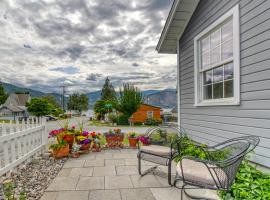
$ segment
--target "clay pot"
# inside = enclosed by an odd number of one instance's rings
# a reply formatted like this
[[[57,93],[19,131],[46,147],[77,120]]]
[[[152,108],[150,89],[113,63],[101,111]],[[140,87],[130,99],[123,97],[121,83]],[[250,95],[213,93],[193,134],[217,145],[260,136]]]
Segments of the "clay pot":
[[[53,157],[57,159],[59,158],[66,157],[69,155],[69,145],[65,145],[67,146],[58,149],[54,149],[53,152]]]
[[[137,138],[133,138],[129,137],[128,140],[129,140],[129,144],[131,148],[136,148],[137,146],[138,139]]]
[[[71,135],[69,134],[64,136],[64,140],[69,144],[69,149],[71,150],[73,145],[74,139],[74,135]]]
[[[94,143],[92,147],[92,151],[95,152],[100,152],[101,150],[101,149],[100,145]]]
[[[74,153],[72,153],[71,156],[73,158],[78,158],[80,155],[80,153],[78,152]]]
[[[106,138],[107,146],[111,148],[120,147],[122,148],[123,144],[122,141],[123,143],[124,136],[122,135],[117,135],[113,136],[107,136]]]
[[[84,151],[91,149],[90,148],[90,143],[86,144],[82,144],[80,149]]]

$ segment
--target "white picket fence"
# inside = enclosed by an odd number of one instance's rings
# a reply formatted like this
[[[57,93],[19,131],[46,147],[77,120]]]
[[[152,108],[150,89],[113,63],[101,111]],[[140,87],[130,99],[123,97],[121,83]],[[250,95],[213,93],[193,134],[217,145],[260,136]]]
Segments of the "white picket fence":
[[[36,154],[41,153],[46,149],[48,141],[48,134],[46,128],[46,120],[44,119],[31,118],[30,120],[20,122],[16,121],[17,122],[13,124],[11,120],[10,123],[0,123],[0,176],[7,173],[15,168],[20,164],[28,160]]]

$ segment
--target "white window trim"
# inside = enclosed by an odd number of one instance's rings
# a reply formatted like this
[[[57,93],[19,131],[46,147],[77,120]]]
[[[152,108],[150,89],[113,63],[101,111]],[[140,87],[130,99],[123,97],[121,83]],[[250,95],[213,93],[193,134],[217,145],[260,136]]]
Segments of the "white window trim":
[[[239,6],[238,4],[235,6],[221,17],[209,26],[203,31],[194,38],[194,72],[195,102],[194,106],[208,106],[231,105],[240,105],[240,42],[239,19]],[[221,99],[203,100],[202,97],[202,86],[200,82],[199,55],[198,47],[199,49],[199,42],[201,38],[221,24],[225,21],[229,19],[229,18],[233,18],[233,51],[234,73],[234,97],[230,98]]]
[[[147,111],[147,119],[153,119],[154,118],[154,111]],[[149,113],[151,115],[151,117],[149,117]],[[150,113],[151,113],[151,114]]]

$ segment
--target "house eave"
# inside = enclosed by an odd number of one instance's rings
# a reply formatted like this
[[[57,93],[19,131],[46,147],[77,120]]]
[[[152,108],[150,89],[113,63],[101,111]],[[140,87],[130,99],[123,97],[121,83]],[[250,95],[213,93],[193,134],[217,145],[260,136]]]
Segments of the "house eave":
[[[156,47],[156,49],[159,53],[176,54],[177,52],[177,42],[181,37],[183,33],[199,2],[199,0],[174,0],[173,4],[170,11],[163,29],[158,43]]]

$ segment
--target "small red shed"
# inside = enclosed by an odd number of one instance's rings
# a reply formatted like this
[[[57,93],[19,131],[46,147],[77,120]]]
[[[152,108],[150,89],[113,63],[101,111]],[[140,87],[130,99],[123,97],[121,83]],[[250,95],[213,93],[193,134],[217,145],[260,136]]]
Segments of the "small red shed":
[[[141,105],[136,112],[132,114],[133,115],[129,118],[129,122],[131,123],[135,123],[139,122],[143,123],[148,119],[161,120],[161,108],[156,106],[154,106],[147,104],[141,104]]]

